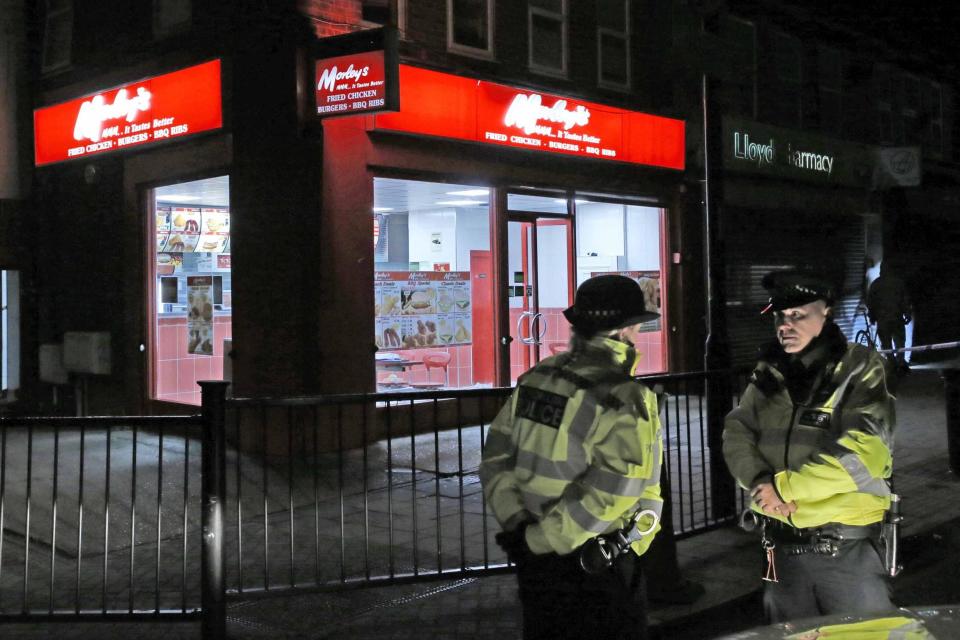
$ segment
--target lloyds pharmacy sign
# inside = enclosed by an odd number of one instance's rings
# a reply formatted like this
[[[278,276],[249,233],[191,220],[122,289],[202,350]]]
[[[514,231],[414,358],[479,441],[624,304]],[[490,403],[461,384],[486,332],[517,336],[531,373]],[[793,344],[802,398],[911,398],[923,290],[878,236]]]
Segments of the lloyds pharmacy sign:
[[[867,146],[753,122],[724,118],[723,125],[724,147],[724,170],[741,173],[765,174],[774,177],[818,183],[870,188],[876,162],[874,150]]]

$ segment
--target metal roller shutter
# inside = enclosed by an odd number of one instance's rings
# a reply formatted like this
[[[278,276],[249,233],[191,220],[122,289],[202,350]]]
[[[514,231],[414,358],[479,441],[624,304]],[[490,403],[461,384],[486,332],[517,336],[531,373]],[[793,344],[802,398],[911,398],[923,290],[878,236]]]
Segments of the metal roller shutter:
[[[836,321],[849,340],[853,338],[853,323],[856,307],[862,296],[866,245],[864,216],[821,213],[787,213],[770,210],[756,210],[728,207],[724,213],[724,227],[726,270],[727,330],[733,366],[751,365],[755,360],[758,346],[773,337],[772,322],[769,316],[759,314],[769,297],[760,284],[763,274],[773,270],[805,267],[817,269],[838,284],[839,292],[834,311]]]

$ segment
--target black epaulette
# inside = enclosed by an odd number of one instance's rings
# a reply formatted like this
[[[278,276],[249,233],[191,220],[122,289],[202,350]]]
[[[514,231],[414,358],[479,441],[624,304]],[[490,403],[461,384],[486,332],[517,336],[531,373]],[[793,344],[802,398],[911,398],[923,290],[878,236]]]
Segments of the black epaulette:
[[[752,373],[750,377],[749,383],[754,385],[765,396],[769,396],[776,392],[780,389],[780,382],[774,376],[768,368],[757,368]]]

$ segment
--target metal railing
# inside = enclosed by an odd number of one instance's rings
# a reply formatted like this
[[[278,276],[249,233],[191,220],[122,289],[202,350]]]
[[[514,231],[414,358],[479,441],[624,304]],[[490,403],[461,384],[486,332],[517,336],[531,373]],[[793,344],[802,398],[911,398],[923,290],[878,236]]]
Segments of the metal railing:
[[[230,592],[249,594],[289,588],[340,588],[386,581],[404,581],[496,569],[505,563],[492,539],[497,525],[486,509],[477,474],[486,429],[511,390],[504,387],[440,392],[420,392],[267,400],[238,399],[229,402],[227,436],[235,447],[227,458],[228,482],[227,582]]]
[[[509,388],[478,389],[281,399],[239,399],[228,401],[227,437],[234,444],[227,461],[227,582],[229,593],[250,595],[292,589],[340,589],[375,583],[452,578],[509,570],[505,556],[493,540],[499,526],[486,508],[477,472],[488,426],[513,389]],[[720,459],[720,423],[709,425],[706,397],[719,382],[726,414],[736,401],[744,380],[726,371],[645,377],[643,381],[661,392],[661,420],[665,439],[664,490],[671,495],[674,535],[684,538],[725,524],[735,518],[739,494]]]
[[[301,589],[347,589],[378,583],[446,579],[512,570],[494,539],[499,527],[485,503],[477,473],[488,427],[513,389],[500,388],[274,399],[224,399],[225,383],[203,383],[202,415],[163,417],[0,418],[0,621],[200,618],[206,639],[224,637],[225,599]],[[738,498],[721,459],[718,445],[722,424],[711,418],[732,406],[743,383],[728,372],[653,376],[642,380],[661,393],[661,418],[666,445],[662,484],[672,504],[674,535],[685,538],[732,520]]]
[[[0,420],[0,621],[76,620],[201,618],[205,628],[217,624],[206,619],[208,611],[216,615],[216,590],[223,586],[208,579],[209,569],[217,567],[205,548],[213,542],[200,531],[215,531],[210,514],[202,509],[205,497],[217,498],[212,464],[219,451],[211,445],[217,421],[200,415],[136,417],[5,417]],[[204,414],[222,413],[225,383],[203,383]]]

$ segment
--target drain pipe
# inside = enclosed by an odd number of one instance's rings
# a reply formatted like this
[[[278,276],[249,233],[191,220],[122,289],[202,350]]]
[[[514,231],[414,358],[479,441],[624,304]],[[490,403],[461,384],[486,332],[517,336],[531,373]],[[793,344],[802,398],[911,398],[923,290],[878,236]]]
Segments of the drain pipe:
[[[725,369],[729,366],[723,310],[717,308],[722,300],[722,289],[716,285],[717,272],[722,272],[723,255],[714,249],[718,239],[716,228],[719,221],[714,206],[723,201],[722,181],[712,179],[717,173],[721,154],[712,152],[722,140],[722,129],[713,107],[710,78],[702,74],[701,101],[703,124],[703,148],[704,266],[706,297],[706,311],[705,315],[707,334],[704,346],[704,369],[708,371],[706,389],[707,411],[707,439],[709,450],[712,516],[720,520],[735,514],[736,487],[722,454],[722,436],[724,420],[732,408],[732,395],[731,375]]]
[[[709,147],[708,78],[705,72],[702,76],[701,89],[703,168],[702,202],[704,214],[704,271],[706,296],[705,303],[705,320],[707,333],[704,346],[704,370],[712,369],[711,354],[711,348],[714,335],[713,315],[714,297],[714,289],[712,265],[713,256],[712,245],[713,238],[710,193],[711,186],[710,182],[711,156]]]

